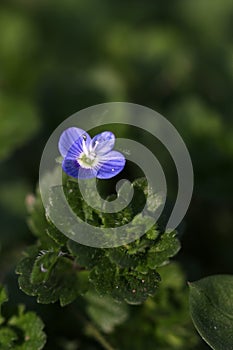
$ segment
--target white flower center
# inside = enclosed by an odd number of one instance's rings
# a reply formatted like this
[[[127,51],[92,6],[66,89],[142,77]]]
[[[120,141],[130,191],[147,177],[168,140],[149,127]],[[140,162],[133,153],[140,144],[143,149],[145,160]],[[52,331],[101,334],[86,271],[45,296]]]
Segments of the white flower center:
[[[84,152],[82,152],[77,159],[78,162],[81,167],[85,169],[91,169],[95,167],[98,163],[98,160],[95,153],[93,152],[91,152],[87,154]]]
[[[77,160],[80,166],[85,169],[93,169],[97,165],[99,161],[96,152],[96,146],[97,146],[99,142],[97,141],[96,141],[93,146],[92,143],[87,148],[86,141],[86,137],[84,134],[82,143],[83,147],[83,152],[77,158]]]

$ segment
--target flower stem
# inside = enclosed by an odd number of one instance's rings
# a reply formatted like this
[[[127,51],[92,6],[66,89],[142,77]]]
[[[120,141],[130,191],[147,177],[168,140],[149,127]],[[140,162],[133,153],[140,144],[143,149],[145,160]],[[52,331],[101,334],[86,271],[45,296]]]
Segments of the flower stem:
[[[98,342],[102,345],[105,350],[115,350],[107,341],[95,326],[91,323],[87,323],[86,326],[86,331],[87,335],[88,335],[92,337]]]

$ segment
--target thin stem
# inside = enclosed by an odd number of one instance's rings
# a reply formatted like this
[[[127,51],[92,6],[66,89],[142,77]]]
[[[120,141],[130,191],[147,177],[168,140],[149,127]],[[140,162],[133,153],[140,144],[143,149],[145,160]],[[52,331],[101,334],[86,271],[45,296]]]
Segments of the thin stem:
[[[87,323],[86,326],[86,331],[88,335],[93,337],[94,339],[102,345],[105,350],[116,350],[108,342],[99,331],[92,323]]]
[[[89,321],[82,315],[75,312],[74,313],[74,309],[72,309],[72,312],[74,316],[77,320],[83,324],[86,332],[86,335],[91,337],[95,339],[98,343],[102,345],[103,349],[108,350],[117,350],[117,349],[112,347],[112,346],[104,337],[98,329],[99,328],[96,328],[94,324]]]

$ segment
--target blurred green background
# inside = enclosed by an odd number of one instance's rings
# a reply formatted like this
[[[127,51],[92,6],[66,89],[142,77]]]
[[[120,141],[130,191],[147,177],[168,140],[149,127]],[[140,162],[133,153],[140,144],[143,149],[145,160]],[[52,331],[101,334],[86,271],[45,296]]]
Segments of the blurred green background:
[[[14,274],[14,267],[24,247],[34,241],[27,227],[26,220],[25,197],[34,191],[37,182],[40,157],[47,139],[55,128],[71,114],[85,107],[104,102],[123,101],[141,104],[154,109],[169,119],[175,126],[188,146],[193,162],[195,177],[195,186],[192,203],[183,223],[181,238],[182,250],[177,257],[190,281],[212,274],[233,272],[233,214],[232,196],[233,192],[233,122],[232,118],[233,58],[232,34],[233,30],[233,4],[231,0],[201,0],[151,1],[127,0],[118,2],[103,0],[1,0],[0,9],[0,215],[1,225],[0,248],[0,282],[8,283],[13,301],[23,301],[30,305],[34,303],[33,299],[24,297],[17,287],[17,280]]]

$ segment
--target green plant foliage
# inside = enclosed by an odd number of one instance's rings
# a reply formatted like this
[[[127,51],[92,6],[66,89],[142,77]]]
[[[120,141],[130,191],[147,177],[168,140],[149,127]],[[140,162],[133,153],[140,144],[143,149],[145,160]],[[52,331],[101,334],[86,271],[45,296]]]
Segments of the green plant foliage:
[[[180,248],[180,244],[178,240],[176,238],[176,232],[165,232],[161,237],[157,244],[156,244],[149,248],[147,262],[149,267],[152,269],[165,264],[168,262],[168,258],[173,256],[176,255]]]
[[[0,287],[0,326],[4,321],[4,319],[1,313],[1,308],[2,304],[6,302],[7,300],[8,302],[8,298],[5,288],[4,289],[1,285]]]
[[[177,263],[172,263],[165,267],[162,267],[158,270],[163,282],[160,286],[159,291],[154,297],[149,297],[142,305],[131,307],[126,322],[117,327],[114,333],[110,334],[108,338],[111,344],[122,350],[128,350],[133,349],[137,350],[146,349],[171,350],[169,349],[178,350],[200,349],[199,344],[199,336],[194,332],[194,328],[188,313],[188,290],[185,281],[185,277],[183,272]]]
[[[160,266],[167,264],[170,257],[174,256],[180,248],[180,244],[176,236],[176,232],[169,232],[161,233],[154,225],[146,234],[136,241],[130,244],[115,248],[101,249],[85,246],[68,239],[56,229],[46,216],[39,194],[38,192],[30,207],[30,213],[29,224],[38,239],[38,246],[31,247],[26,253],[26,255],[18,265],[17,272],[20,276],[19,281],[20,288],[29,295],[37,296],[37,301],[43,303],[53,303],[59,300],[62,306],[71,302],[86,290],[94,288],[100,296],[113,298],[119,302],[126,302],[130,304],[139,304],[146,300],[148,296],[154,295],[159,285],[160,276],[156,269]],[[67,199],[75,213],[85,221],[101,227],[108,227],[113,223],[107,216],[90,207],[83,200],[77,183],[64,176],[64,188]],[[141,216],[137,214],[148,195],[148,189],[145,179],[139,179],[134,182],[136,200],[121,212],[114,214],[114,222],[125,223],[125,214],[127,210],[129,221],[135,220],[135,225],[144,229]],[[151,201],[148,210],[148,216],[156,208]],[[51,191],[50,196],[55,196]]]
[[[44,325],[40,318],[33,312],[25,312],[23,304],[18,307],[18,314],[12,316],[7,320],[4,319],[2,315],[0,315],[1,324],[0,325],[0,349],[3,350],[13,349],[16,350],[30,350],[35,349],[40,350],[44,347],[46,340],[46,336],[43,331]],[[0,305],[8,300],[6,291],[1,285],[0,290]]]
[[[111,264],[107,259],[103,259],[97,267],[91,271],[90,276],[90,281],[101,296],[108,294],[112,296],[119,301],[125,301],[130,304],[139,304],[146,300],[149,295],[154,295],[158,287],[160,280],[159,274],[155,271],[148,269],[145,273],[141,273],[129,268],[127,269],[122,269],[118,268],[115,264]]]
[[[75,241],[69,240],[67,245],[68,249],[72,256],[74,256],[78,264],[83,267],[88,269],[92,269],[100,260],[100,259],[104,257],[104,250],[103,250],[96,248],[90,247],[76,243]]]
[[[82,109],[102,102],[129,101],[150,107],[165,116],[177,129],[190,152],[196,176],[194,197],[185,220],[182,241],[183,249],[179,257],[189,279],[198,280],[204,274],[233,273],[232,201],[233,185],[233,107],[232,22],[233,0],[181,0],[168,3],[162,0],[151,1],[67,0],[34,1],[26,0],[0,0],[0,212],[1,229],[0,240],[0,280],[7,284],[11,296],[10,311],[19,298],[24,303],[37,308],[44,318],[49,336],[46,350],[84,350],[123,349],[203,350],[208,347],[190,324],[187,303],[186,277],[170,264],[159,267],[169,260],[176,247],[175,238],[169,237],[170,253],[158,243],[168,236],[158,227],[154,227],[136,242],[117,249],[90,249],[70,241],[55,228],[46,216],[39,195],[27,197],[28,206],[35,200],[29,219],[34,238],[25,225],[24,201],[27,194],[31,192],[37,180],[41,155],[46,142],[53,131],[70,115]],[[69,306],[61,309],[58,305],[36,305],[38,285],[50,283],[57,285],[52,277],[61,257],[69,260],[67,274],[74,267],[83,289],[95,293],[105,282],[100,265],[106,262],[103,272],[114,280],[127,281],[131,272],[134,283],[153,272],[159,273],[161,279],[153,297],[148,297],[143,304],[127,307],[130,311],[126,322],[116,325],[110,333],[101,334],[109,343],[104,342],[99,334],[102,329],[93,319],[92,337],[86,337],[85,319],[91,323],[93,314],[85,314],[90,302],[82,296]],[[110,125],[116,136],[136,140],[150,149],[158,159],[164,171],[170,197],[177,194],[177,176],[175,166],[165,147],[147,133],[126,125]],[[139,228],[142,223],[138,206],[144,204],[144,193],[138,188],[136,203],[117,216],[100,215],[79,200],[76,190],[67,196],[76,208],[78,216],[93,225],[118,225],[124,219],[129,221],[133,212],[133,221]],[[32,259],[19,278],[24,287],[34,298],[29,297],[18,290],[16,283],[12,283],[12,271],[24,249],[31,244],[36,245],[23,257]],[[9,328],[3,318],[8,319],[5,303],[1,319],[0,336],[8,348],[19,343],[13,328]],[[123,176],[131,180],[142,174],[128,161]],[[114,188],[114,180],[105,181],[108,195]],[[112,297],[108,292],[99,301]],[[64,188],[71,186],[64,180]]]
[[[13,329],[12,329],[8,327],[1,327],[0,330],[0,346],[2,350],[14,349],[14,343],[17,339],[18,338],[16,334]]]
[[[85,288],[86,271],[79,271],[79,270],[74,261],[65,256],[61,252],[45,251],[40,250],[35,246],[29,249],[26,254],[26,257],[22,259],[17,268],[16,272],[20,275],[19,280],[19,286],[24,292],[30,295],[37,296],[37,302],[46,304],[53,303],[59,300],[62,307],[75,300],[78,295],[82,293]]]
[[[233,339],[233,302],[232,298],[233,292],[233,276],[229,275],[216,275],[201,279],[201,280],[189,284],[190,290],[190,310],[193,321],[196,328],[204,340],[215,350],[221,350],[232,349]]]
[[[30,204],[28,204],[28,209],[30,216],[28,220],[29,227],[34,235],[39,238],[39,240],[44,249],[49,248],[59,249],[60,246],[64,245],[67,239],[63,234],[59,232],[53,224],[46,218],[45,211],[41,198],[39,191],[37,191],[36,196],[31,199]]]
[[[100,296],[92,291],[88,291],[85,296],[85,300],[87,301],[87,313],[92,320],[103,332],[107,333],[111,333],[117,325],[123,323],[127,319],[128,313],[128,308],[126,303],[119,303],[109,296],[100,297]]]

